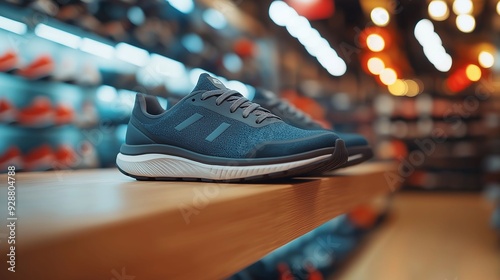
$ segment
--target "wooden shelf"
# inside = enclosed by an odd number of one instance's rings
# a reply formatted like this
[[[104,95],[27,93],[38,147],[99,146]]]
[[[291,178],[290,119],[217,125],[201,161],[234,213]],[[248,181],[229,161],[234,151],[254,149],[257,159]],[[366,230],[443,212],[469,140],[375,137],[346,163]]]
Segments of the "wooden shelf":
[[[229,276],[266,255],[273,250],[306,233],[327,221],[378,195],[393,191],[386,182],[385,173],[397,170],[397,165],[393,163],[371,163],[339,171],[334,176],[318,178],[301,178],[267,184],[226,184],[191,182],[146,182],[136,181],[121,174],[115,169],[21,173],[16,174],[18,207],[17,250],[18,262],[15,276],[21,279],[82,279],[112,279],[123,273],[142,279],[218,279]],[[0,209],[6,209],[6,200],[1,200]],[[0,211],[2,220],[6,221],[6,211]],[[0,275],[7,273],[7,269],[1,269]],[[6,183],[5,173],[0,178]]]

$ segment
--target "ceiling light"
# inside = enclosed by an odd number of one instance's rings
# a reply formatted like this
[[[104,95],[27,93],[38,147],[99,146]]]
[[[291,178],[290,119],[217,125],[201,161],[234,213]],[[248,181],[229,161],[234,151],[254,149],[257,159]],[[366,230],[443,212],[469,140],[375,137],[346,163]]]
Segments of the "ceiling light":
[[[494,64],[494,56],[490,53],[486,51],[482,51],[479,55],[478,58],[479,64],[484,68],[491,68]]]
[[[476,22],[475,24],[475,19],[473,16],[466,14],[462,14],[457,16],[456,21],[457,28],[461,31],[465,33],[469,33],[472,32],[475,28]]]
[[[378,26],[385,26],[389,23],[390,17],[388,11],[385,9],[380,7],[376,7],[378,8],[375,8],[371,11],[370,16],[373,23]]]
[[[121,60],[135,65],[141,67],[146,66],[149,61],[149,53],[145,50],[123,42],[118,44],[117,44],[115,48],[116,52],[116,57]]]
[[[452,59],[450,55],[446,51],[442,45],[442,41],[438,34],[434,31],[434,27],[431,21],[426,19],[421,19],[416,25],[414,30],[414,34],[417,40],[423,48],[423,51],[428,60],[434,65],[436,69],[442,72],[446,72],[449,71],[452,65]]]
[[[481,70],[477,65],[471,64],[466,67],[466,75],[468,79],[474,82],[479,81],[479,80],[481,77]]]
[[[166,0],[172,7],[185,14],[187,14],[193,11],[194,9],[194,4],[193,0]]]
[[[113,46],[94,40],[87,38],[83,38],[82,43],[80,47],[80,50],[103,58],[110,59],[113,57],[114,53],[115,50]]]
[[[271,3],[269,10],[269,15],[272,21],[280,26],[284,26],[292,37],[296,37],[305,48],[308,53],[317,58],[318,62],[333,76],[342,76],[347,71],[347,66],[344,60],[339,57],[337,53],[330,45],[327,40],[322,37],[314,28],[312,28],[307,18],[298,15],[296,11],[283,1],[275,1]]]
[[[203,12],[202,19],[209,25],[215,29],[222,29],[226,27],[227,26],[227,22],[225,16],[220,12],[214,9],[208,9]]]
[[[469,14],[472,12],[473,8],[473,4],[471,0],[455,0],[453,3],[453,7],[452,7],[455,14],[460,15],[465,14]]]
[[[381,82],[386,85],[390,85],[396,82],[397,78],[397,75],[395,71],[391,68],[385,68],[385,69],[381,71],[380,76]]]
[[[369,72],[375,75],[379,75],[385,67],[385,65],[383,61],[379,58],[377,57],[373,57],[368,60],[367,65]]]
[[[367,38],[366,40],[367,46],[370,50],[374,52],[378,52],[382,51],[385,47],[385,42],[383,38],[380,35],[376,34],[370,34]]]
[[[429,16],[433,19],[437,21],[441,21],[446,20],[449,16],[449,10],[446,2],[442,0],[434,0],[429,3],[428,10]]]
[[[288,6],[285,2],[281,1],[275,1],[271,3],[269,10],[269,15],[271,19],[272,19],[274,23],[280,26],[285,26],[298,15],[294,9]]]
[[[36,35],[43,38],[69,47],[75,49],[79,46],[81,41],[81,37],[75,35],[59,29],[43,24],[38,24],[34,30]]]
[[[15,21],[5,17],[0,16],[0,28],[4,29],[17,34],[22,35],[26,33],[27,29],[27,25],[21,22]]]
[[[409,79],[404,81],[407,86],[407,89],[406,96],[411,97],[413,97],[419,94],[420,92],[420,87],[418,83],[416,81],[412,80]]]
[[[397,96],[403,96],[407,93],[408,89],[407,85],[403,80],[399,79],[396,80],[396,81],[388,86],[388,89],[391,94]]]

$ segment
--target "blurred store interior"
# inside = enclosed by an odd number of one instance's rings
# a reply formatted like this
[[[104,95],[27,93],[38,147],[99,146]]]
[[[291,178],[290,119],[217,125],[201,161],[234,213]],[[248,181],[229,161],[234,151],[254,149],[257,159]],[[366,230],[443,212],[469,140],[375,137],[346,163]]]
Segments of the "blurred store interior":
[[[246,268],[225,276],[231,279],[500,279],[499,231],[500,225],[500,0],[264,0],[260,1],[240,0],[5,0],[0,3],[0,165],[2,172],[12,163],[24,171],[71,170],[114,167],[116,155],[125,137],[126,127],[137,92],[158,96],[166,108],[190,92],[203,71],[211,74],[252,101],[257,88],[269,89],[328,128],[338,131],[360,133],[368,139],[375,154],[373,161],[397,161],[397,172],[388,174],[388,184],[402,184],[401,189],[365,203],[271,253]],[[335,245],[325,248],[322,238]]]

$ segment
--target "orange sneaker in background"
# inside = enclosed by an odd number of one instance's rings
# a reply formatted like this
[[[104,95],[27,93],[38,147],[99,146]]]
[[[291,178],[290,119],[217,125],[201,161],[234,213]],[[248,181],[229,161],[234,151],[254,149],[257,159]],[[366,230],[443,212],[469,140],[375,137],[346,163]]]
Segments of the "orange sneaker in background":
[[[13,69],[15,69],[18,63],[19,59],[16,53],[12,51],[9,51],[4,54],[0,56],[0,72],[7,72]]]
[[[76,166],[78,160],[78,156],[77,154],[71,146],[64,144],[60,146],[59,146],[55,153],[55,158],[58,164],[58,168],[61,169],[68,169],[72,168]]]
[[[60,125],[71,123],[74,121],[75,114],[74,113],[73,108],[67,105],[62,104],[58,104],[55,108],[55,114],[54,118],[55,120],[55,124]]]
[[[18,122],[22,125],[32,127],[41,127],[54,124],[54,112],[50,100],[46,97],[41,96],[34,99],[32,103],[26,107],[20,110],[18,114]]]
[[[15,166],[17,171],[18,170],[22,170],[24,167],[23,161],[23,157],[20,149],[16,146],[10,146],[0,157],[0,166],[1,170],[7,170],[8,165],[9,166]]]
[[[7,99],[0,99],[0,122],[3,123],[10,123],[15,121],[16,119],[17,110],[14,106],[14,105],[10,103]]]
[[[49,55],[42,55],[34,60],[33,62],[24,67],[20,68],[17,72],[17,74],[26,78],[31,79],[40,79],[51,75],[54,70],[54,63],[52,59]]]
[[[56,164],[55,157],[52,148],[48,144],[44,144],[30,151],[24,156],[24,160],[25,166],[27,171],[42,171],[46,170],[53,169]]]

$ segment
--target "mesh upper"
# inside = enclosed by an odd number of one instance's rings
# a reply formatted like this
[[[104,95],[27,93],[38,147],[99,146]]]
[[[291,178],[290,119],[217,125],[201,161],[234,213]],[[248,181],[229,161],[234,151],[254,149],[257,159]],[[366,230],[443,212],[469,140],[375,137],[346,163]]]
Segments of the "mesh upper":
[[[203,154],[222,157],[235,158],[242,158],[254,153],[256,147],[265,143],[291,141],[285,145],[278,143],[273,147],[273,151],[266,151],[257,157],[284,156],[316,149],[332,147],[338,137],[334,134],[323,131],[308,131],[297,128],[280,121],[274,122],[262,127],[253,127],[238,121],[221,115],[203,107],[185,104],[178,104],[159,119],[149,120],[145,117],[135,118],[152,137],[155,142],[179,147]],[[205,117],[180,132],[173,128],[196,112]],[[212,142],[205,141],[206,136],[218,127],[223,121],[232,125]]]
[[[164,113],[156,116],[146,116],[141,109],[140,94],[136,100],[132,115],[133,122],[135,126],[157,144],[164,144],[178,147],[206,155],[230,158],[241,158],[254,157],[258,158],[267,157],[287,156],[319,149],[333,147],[338,136],[332,132],[303,130],[287,124],[279,119],[274,119],[263,126],[255,127],[244,122],[224,115],[225,112],[216,112],[202,106],[193,105],[189,100],[199,95],[204,91],[221,89],[213,84],[213,78],[206,74],[202,74],[193,92]],[[201,119],[179,131],[174,128],[196,113],[203,115]],[[220,126],[224,122],[231,125],[211,142],[204,139]],[[152,143],[148,139],[143,144]]]

